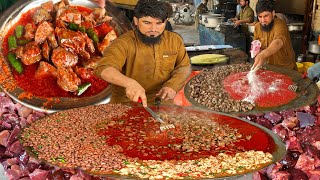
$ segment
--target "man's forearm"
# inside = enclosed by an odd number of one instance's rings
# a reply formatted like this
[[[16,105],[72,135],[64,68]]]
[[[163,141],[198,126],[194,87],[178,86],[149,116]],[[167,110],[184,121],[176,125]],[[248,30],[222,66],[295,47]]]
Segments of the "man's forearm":
[[[261,54],[262,54],[264,58],[266,58],[274,54],[281,48],[282,48],[283,44],[284,44],[282,40],[281,39],[277,39],[273,41],[272,42],[269,46],[269,47],[262,51]]]
[[[112,84],[114,84],[123,87],[127,87],[125,86],[129,84],[134,80],[124,75],[116,69],[112,67],[108,67],[102,71],[101,74],[101,78],[102,78],[106,81]]]
[[[248,19],[239,20],[241,24],[244,23],[250,23],[250,18],[246,18]]]

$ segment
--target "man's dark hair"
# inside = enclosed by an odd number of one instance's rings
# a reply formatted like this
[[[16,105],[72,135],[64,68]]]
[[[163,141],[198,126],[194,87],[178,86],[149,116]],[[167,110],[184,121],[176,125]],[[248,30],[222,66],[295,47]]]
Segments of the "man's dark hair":
[[[275,10],[275,8],[274,1],[272,0],[259,0],[257,4],[256,5],[256,13],[259,14],[265,11],[271,12]]]
[[[150,16],[150,17],[162,20],[163,23],[168,17],[168,9],[167,5],[163,2],[154,0],[139,0],[134,9],[134,16],[139,19],[139,18],[144,17]]]
[[[248,2],[248,6],[250,4],[250,0],[244,0]]]

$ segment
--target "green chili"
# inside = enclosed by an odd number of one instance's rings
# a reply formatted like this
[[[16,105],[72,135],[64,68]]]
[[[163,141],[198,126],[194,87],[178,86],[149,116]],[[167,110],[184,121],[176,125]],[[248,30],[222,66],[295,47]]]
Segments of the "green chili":
[[[74,23],[69,23],[67,27],[69,29],[74,31],[78,31],[79,27],[79,25]]]
[[[12,35],[8,37],[9,50],[11,50],[17,48],[17,41],[15,36]]]
[[[91,85],[91,83],[89,82],[82,84],[78,87],[77,94],[79,96],[85,92]]]
[[[90,28],[86,30],[86,32],[89,38],[91,38],[95,44],[99,43],[99,39],[97,34],[96,33],[93,28]]]
[[[23,72],[23,68],[21,63],[16,57],[14,53],[10,52],[9,53],[7,56],[9,62],[14,69],[20,74]]]
[[[24,27],[22,25],[18,25],[17,27],[16,25],[15,32],[16,38],[21,38],[23,34]]]
[[[85,27],[79,27],[79,31],[83,32],[84,34],[86,31]]]

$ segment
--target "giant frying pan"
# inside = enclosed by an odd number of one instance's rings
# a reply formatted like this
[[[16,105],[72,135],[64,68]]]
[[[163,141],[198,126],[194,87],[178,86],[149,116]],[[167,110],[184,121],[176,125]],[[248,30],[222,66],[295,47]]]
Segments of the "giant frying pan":
[[[301,74],[294,70],[287,69],[272,65],[264,65],[264,69],[280,73],[289,76],[298,86],[297,97],[293,100],[287,104],[275,107],[270,107],[264,108],[256,106],[252,110],[245,112],[230,112],[230,114],[236,115],[240,115],[259,114],[268,112],[273,111],[279,111],[284,110],[293,109],[305,106],[310,105],[316,102],[319,94],[319,90],[316,84],[313,82],[308,78],[304,78],[303,80]],[[208,107],[201,104],[195,101],[190,95],[191,92],[190,87],[190,82],[193,78],[187,82],[187,83],[184,89],[184,92],[186,97],[192,105],[202,108],[209,109]],[[306,88],[306,92],[304,94],[303,92]]]
[[[100,104],[108,102],[111,94],[110,86],[98,94],[91,96],[87,97],[75,98],[69,98],[53,97],[48,103],[48,99],[38,97],[18,98],[26,92],[24,90],[18,87],[12,88],[12,86],[15,82],[6,58],[4,58],[3,54],[2,45],[4,42],[4,37],[10,28],[18,21],[22,14],[33,8],[38,7],[47,0],[28,0],[26,1],[17,1],[13,6],[8,9],[1,15],[0,22],[0,64],[2,68],[0,68],[1,83],[0,85],[3,90],[12,98],[22,104],[33,109],[40,111],[53,112],[66,109],[72,108],[81,107],[93,104]],[[128,20],[113,4],[106,0],[106,4],[105,8],[108,13],[108,15],[113,17],[111,25],[118,35],[120,35],[129,30],[133,28]],[[82,6],[90,8],[95,8],[99,6],[92,1],[88,0],[69,0],[71,5]],[[59,0],[53,0],[54,3],[61,1]]]
[[[227,125],[235,125],[234,127],[238,129],[240,133],[249,133],[253,136],[251,141],[249,141],[251,147],[258,147],[262,145],[266,151],[270,151],[273,157],[272,162],[265,164],[261,168],[265,167],[280,160],[285,155],[286,151],[285,146],[279,137],[268,129],[255,123],[236,117],[231,116],[227,114],[210,111],[194,107],[185,107],[165,105],[160,107],[158,112],[163,113],[169,113],[180,114],[185,113],[188,117],[196,115],[208,117],[213,121],[219,122],[225,126]],[[62,123],[69,123],[67,122],[77,120],[78,122],[84,120],[89,125],[97,119],[102,119],[103,124],[109,124],[106,122],[110,121],[111,117],[115,117],[120,121],[128,121],[133,118],[137,117],[150,118],[151,116],[142,106],[132,106],[128,109],[123,105],[115,108],[121,112],[125,112],[125,115],[117,116],[112,109],[107,109],[115,105],[109,104],[102,105],[90,106],[79,108],[71,109],[54,113],[40,119],[33,123],[37,128],[48,122],[54,122],[59,120],[59,125]],[[133,176],[124,176],[111,173],[105,173],[97,170],[95,171],[85,171],[92,175],[98,175],[104,177],[109,177],[125,179],[137,179]],[[236,179],[240,177],[245,177],[251,173],[259,169],[255,169],[250,171],[232,175],[233,176],[216,177],[219,179]],[[32,149],[35,148],[37,147],[24,147],[30,156],[37,158]],[[49,163],[41,158],[40,161],[41,161],[60,168],[64,169],[65,167],[53,163]],[[262,136],[269,140],[261,142],[254,138],[258,136]],[[32,130],[24,128],[20,134],[28,133],[28,138],[30,138],[29,133]],[[47,128],[45,136],[54,132],[53,128]],[[87,113],[93,114],[92,118],[88,119],[86,117]],[[58,140],[57,133],[52,141]],[[91,132],[96,132],[94,128],[89,128]],[[68,133],[64,131],[60,136],[64,136]],[[112,135],[118,137],[115,132]],[[68,119],[68,121],[65,121],[61,118]],[[90,157],[90,155],[88,156],[83,155],[82,157]],[[113,120],[117,125],[117,120]],[[127,132],[122,136],[127,136]],[[155,107],[151,107],[152,109],[156,109]],[[141,122],[141,119],[136,120]],[[184,122],[184,120],[180,122]]]

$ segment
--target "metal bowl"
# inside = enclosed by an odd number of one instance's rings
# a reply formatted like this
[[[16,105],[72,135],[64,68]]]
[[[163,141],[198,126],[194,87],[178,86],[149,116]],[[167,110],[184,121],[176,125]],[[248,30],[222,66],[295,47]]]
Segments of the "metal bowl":
[[[47,104],[48,100],[44,98],[36,97],[26,98],[20,99],[19,96],[26,93],[23,89],[17,87],[13,89],[9,88],[8,83],[11,82],[15,82],[6,58],[4,58],[3,53],[2,45],[4,42],[4,38],[8,31],[20,18],[26,12],[31,9],[39,6],[48,0],[29,0],[27,1],[19,1],[10,8],[5,11],[2,15],[0,19],[0,62],[1,66],[0,71],[0,75],[2,78],[0,85],[3,90],[12,98],[16,101],[28,107],[39,111],[52,112],[95,104],[100,104],[109,102],[111,91],[109,86],[101,92],[93,96],[77,98],[53,97],[54,101]],[[108,1],[106,1],[106,10],[109,16],[113,16],[113,20],[110,24],[117,33],[119,35],[133,28],[128,20],[115,6]],[[69,0],[70,4],[73,5],[82,6],[90,8],[94,8],[99,6],[97,4],[89,0]],[[53,3],[59,2],[58,0],[54,0]]]
[[[288,29],[290,32],[293,31],[302,31],[303,29],[304,23],[289,23],[288,25],[287,23]]]

